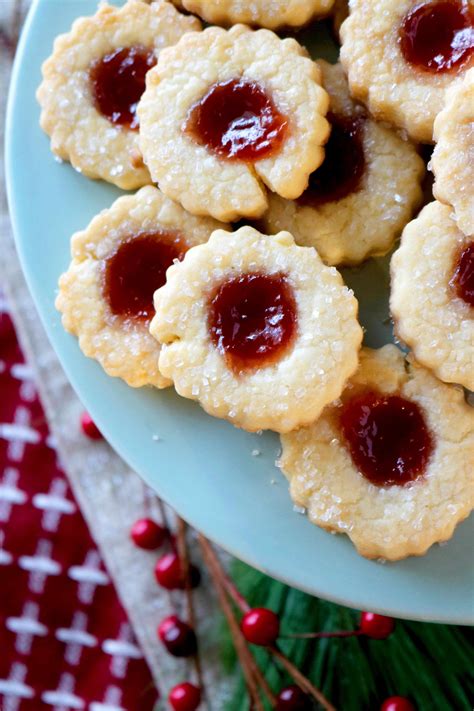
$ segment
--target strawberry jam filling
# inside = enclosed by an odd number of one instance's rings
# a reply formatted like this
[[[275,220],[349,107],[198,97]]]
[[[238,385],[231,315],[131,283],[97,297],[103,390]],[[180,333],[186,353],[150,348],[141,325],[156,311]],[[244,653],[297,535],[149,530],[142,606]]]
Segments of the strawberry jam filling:
[[[451,284],[459,298],[472,307],[474,307],[474,242],[463,249],[458,257],[455,268]]]
[[[251,162],[270,156],[279,150],[287,134],[288,128],[287,118],[279,112],[271,98],[259,83],[241,78],[213,85],[205,96],[190,110],[184,130],[197,142],[223,158]]]
[[[137,131],[139,124],[135,110],[145,90],[145,80],[147,72],[156,64],[156,57],[154,51],[149,51],[142,47],[130,47],[119,49],[106,55],[92,65],[90,72],[90,76],[95,105],[99,112],[108,119],[111,123],[124,126]]]
[[[364,120],[359,117],[355,118],[339,116],[330,113],[327,117],[331,125],[331,132],[328,142],[325,147],[325,159],[319,168],[310,175],[308,187],[297,202],[302,205],[317,206],[330,202],[337,201],[361,189],[366,166],[363,142],[363,130]]]
[[[208,327],[212,342],[219,352],[224,355],[230,368],[238,373],[270,365],[283,357],[290,347],[296,334],[297,318],[297,310],[294,294],[284,274],[267,275],[258,273],[250,273],[226,281],[214,292],[209,305]]]
[[[354,464],[363,476],[377,486],[405,485],[424,475],[434,447],[433,438],[427,426],[423,412],[417,404],[398,395],[384,395],[372,391],[368,391],[349,400],[343,406],[340,418],[341,429]]]
[[[164,232],[142,233],[122,243],[114,254],[105,261],[104,270],[103,292],[112,313],[119,316],[141,320],[150,320],[154,314],[153,297],[155,290],[163,286],[166,280],[166,271],[175,259],[182,259],[185,251],[181,236],[177,233]]]
[[[405,60],[415,68],[432,73],[446,72],[461,66],[472,57],[474,49],[474,8],[465,0],[435,0],[418,4],[406,14],[401,25],[399,35],[399,45]]]

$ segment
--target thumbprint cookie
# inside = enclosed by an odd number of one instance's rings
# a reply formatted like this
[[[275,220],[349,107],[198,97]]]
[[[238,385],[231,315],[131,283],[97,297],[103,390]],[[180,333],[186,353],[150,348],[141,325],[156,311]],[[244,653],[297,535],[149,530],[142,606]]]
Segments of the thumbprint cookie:
[[[452,217],[452,208],[434,201],[424,208],[418,217],[405,228],[399,249],[394,253],[391,263],[392,285],[390,305],[397,335],[412,349],[418,361],[426,367],[432,369],[439,378],[445,382],[458,383],[474,391],[474,235],[469,237],[460,231]]]
[[[200,33],[189,33],[174,46],[163,51],[156,67],[148,73],[146,90],[138,106],[141,150],[152,177],[162,191],[194,214],[210,215],[224,221],[233,221],[240,217],[259,218],[267,207],[266,187],[287,198],[297,198],[306,187],[310,173],[322,163],[329,125],[325,118],[329,100],[327,94],[320,84],[320,70],[295,39],[281,39],[269,30],[254,31],[243,25],[235,25],[229,31],[213,26]]]
[[[86,356],[96,359],[109,375],[119,377],[135,388],[149,384],[159,388],[170,386],[170,380],[163,376],[158,369],[159,346],[149,333],[149,323],[154,314],[153,293],[166,281],[166,271],[173,262],[182,258],[188,248],[207,240],[212,231],[221,225],[212,219],[196,217],[185,212],[181,206],[171,201],[152,186],[146,186],[134,195],[121,197],[108,209],[96,216],[85,230],[74,235],[71,242],[72,260],[68,269],[60,278],[56,306],[61,313],[65,329],[78,337],[80,347]]]
[[[453,87],[447,92],[445,106],[436,118],[434,126],[434,137],[436,142],[431,161],[431,168],[435,175],[434,193],[436,198],[442,202],[453,206],[458,228],[467,235],[474,235],[474,67],[467,72],[463,81]]]
[[[181,0],[186,9],[198,15],[206,21],[212,24],[218,24],[227,26],[239,23],[243,23],[263,27],[274,30],[281,28],[299,28],[317,17],[319,18],[328,14],[335,0],[254,0],[247,2],[240,0]]]
[[[162,49],[177,42],[184,33],[200,30],[200,22],[195,18],[182,16],[170,3],[161,0],[148,4],[140,0],[129,0],[120,8],[103,3],[94,16],[76,19],[69,33],[60,36],[56,39],[52,56],[43,63],[43,80],[36,95],[41,106],[41,127],[50,136],[52,152],[59,158],[70,161],[74,168],[90,178],[100,178],[129,191],[152,182],[138,150],[138,118],[136,112],[138,102],[145,88],[145,75],[155,64]]]
[[[372,256],[381,256],[388,252],[422,199],[421,182],[425,172],[424,163],[413,145],[389,128],[371,120],[362,107],[351,99],[347,82],[341,64],[332,65],[320,59],[323,85],[330,97],[330,110],[327,117],[331,125],[331,133],[325,148],[325,159],[321,166],[310,175],[308,187],[296,201],[289,201],[271,193],[269,197],[269,209],[262,218],[267,231],[289,230],[299,245],[315,247],[325,263],[332,265],[355,265]]]
[[[182,261],[169,268],[166,284],[154,294],[156,314],[151,323],[150,331],[161,344],[159,367],[164,376],[171,379],[179,395],[198,401],[209,414],[226,419],[246,430],[270,429],[285,432],[315,419],[326,404],[339,396],[347,379],[357,367],[362,331],[357,319],[358,304],[353,294],[345,285],[336,269],[324,265],[315,250],[296,246],[290,233],[282,232],[273,236],[263,235],[246,225],[232,234],[219,230],[212,234],[209,242],[189,250]]]
[[[449,540],[457,524],[469,515],[474,503],[474,484],[472,476],[474,460],[474,410],[465,402],[462,388],[443,383],[393,345],[388,345],[379,350],[362,349],[359,369],[347,385],[340,400],[328,406],[317,422],[282,437],[283,450],[280,464],[290,483],[292,501],[306,509],[310,520],[317,525],[334,533],[346,533],[363,557],[396,560],[412,555],[423,555],[433,543]]]
[[[461,82],[465,73],[474,64],[474,4],[469,0],[351,0],[349,16],[341,28],[341,60],[348,74],[352,94],[357,99],[364,101],[375,118],[387,121],[407,131],[415,141],[432,143],[434,120],[443,107],[447,89]]]

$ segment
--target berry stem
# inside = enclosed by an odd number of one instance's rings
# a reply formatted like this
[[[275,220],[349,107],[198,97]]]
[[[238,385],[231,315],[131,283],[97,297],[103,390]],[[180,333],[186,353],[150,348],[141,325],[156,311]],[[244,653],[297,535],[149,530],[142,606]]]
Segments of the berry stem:
[[[217,584],[221,586],[221,592],[226,591],[242,612],[246,612],[251,608],[221,566],[220,562],[208,541],[199,533],[198,538],[211,574],[215,575],[217,579]],[[284,656],[277,646],[272,646],[267,648],[275,658],[279,660],[281,664],[295,681],[305,692],[309,694],[327,711],[336,711],[335,707],[326,699],[322,693],[293,665],[291,661]],[[247,651],[249,651],[241,634],[240,629],[232,614],[232,624],[229,619],[229,626],[235,625],[239,636]],[[257,666],[258,674],[263,680],[263,683],[270,693],[275,702],[275,698],[270,690],[266,681]],[[256,666],[253,656],[251,655],[253,664]],[[228,605],[228,603],[224,596],[225,604]]]
[[[198,539],[221,606],[229,626],[235,648],[237,652],[246,682],[251,703],[250,707],[260,711],[265,711],[260,698],[258,684],[262,688],[273,708],[276,703],[276,699],[267,683],[247,645],[236,619],[231,605],[226,595],[228,589],[224,581],[225,575],[221,565],[210,544],[202,535],[198,533]]]
[[[296,633],[283,635],[279,635],[279,639],[313,639],[336,638],[345,638],[359,636],[363,634],[360,630],[350,630],[348,631],[322,632],[308,633]]]
[[[269,647],[269,650],[272,654],[281,664],[301,689],[311,696],[327,711],[336,711],[335,707],[325,698],[321,691],[316,688],[297,668],[280,650],[277,646]]]
[[[179,559],[184,579],[187,614],[188,621],[192,628],[196,631],[196,618],[190,576],[190,571],[189,554],[186,537],[187,524],[181,517],[177,516],[177,546]],[[201,663],[198,649],[194,657],[194,663],[196,675],[203,700],[205,697],[205,689]]]
[[[208,556],[213,559],[214,563],[216,563],[219,569],[219,576],[223,586],[239,610],[244,614],[251,609],[246,600],[222,567],[211,545],[207,539],[203,537],[200,537],[200,542],[201,546],[206,548]]]

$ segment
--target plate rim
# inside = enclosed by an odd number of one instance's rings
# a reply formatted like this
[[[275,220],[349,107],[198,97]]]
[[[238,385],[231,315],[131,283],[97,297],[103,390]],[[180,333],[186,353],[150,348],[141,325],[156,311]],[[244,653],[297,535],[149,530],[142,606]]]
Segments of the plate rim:
[[[74,374],[74,367],[69,365],[60,348],[55,341],[53,329],[47,321],[45,312],[39,306],[42,300],[33,283],[31,267],[24,253],[18,220],[19,209],[13,185],[13,147],[14,115],[19,93],[19,76],[29,36],[40,7],[45,4],[47,0],[33,0],[23,27],[16,54],[9,85],[5,127],[5,169],[6,189],[10,216],[16,249],[24,276],[37,313],[53,350],[75,393],[88,411],[94,410],[94,404],[90,401],[88,392],[82,392]],[[196,526],[191,515],[185,517],[189,524],[232,555],[265,574],[305,593],[351,608],[364,609],[364,601],[345,598],[345,596],[330,594],[325,590],[320,590],[317,585],[305,585],[291,580],[270,565],[266,566],[259,560],[254,560],[250,554],[242,554],[238,549],[238,545],[224,544],[202,525]],[[474,625],[474,609],[471,617],[456,615],[455,611],[437,615],[436,619],[428,615],[411,615],[405,610],[384,607],[383,603],[370,607],[373,611],[403,619],[435,623],[466,625]],[[121,442],[109,430],[107,422],[99,416],[98,425],[110,446],[135,474],[141,477],[151,489],[164,499],[146,473],[133,464],[133,456],[129,456],[130,450],[122,452]],[[180,515],[180,507],[172,503],[172,507]]]

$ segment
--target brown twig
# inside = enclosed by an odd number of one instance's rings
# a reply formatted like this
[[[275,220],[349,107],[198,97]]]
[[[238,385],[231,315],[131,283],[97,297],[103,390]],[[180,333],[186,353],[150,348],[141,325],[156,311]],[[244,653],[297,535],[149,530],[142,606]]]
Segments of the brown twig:
[[[302,690],[311,696],[327,711],[336,711],[335,707],[327,700],[320,690],[315,687],[297,668],[280,650],[277,646],[273,646],[268,649],[281,664]]]
[[[229,626],[235,648],[237,652],[248,690],[252,709],[253,707],[258,711],[265,711],[259,693],[259,684],[273,706],[277,703],[274,696],[248,647],[235,617],[234,612],[226,595],[227,589],[224,582],[223,569],[208,541],[202,535],[198,534],[199,542],[221,606]]]
[[[274,657],[279,660],[281,664],[298,685],[307,693],[313,697],[327,711],[337,711],[318,689],[310,682],[276,646],[266,648]],[[198,533],[199,541],[203,550],[214,567],[222,588],[226,591],[240,609],[245,612],[250,609],[248,604],[222,567],[218,558],[208,540]],[[263,683],[267,684],[265,678]],[[233,619],[234,623],[237,624],[234,618]],[[240,628],[237,627],[240,634]],[[260,669],[258,672],[261,675]]]
[[[206,538],[202,537],[201,545],[206,547],[208,554],[218,565],[220,569],[220,579],[225,589],[240,611],[244,614],[250,610],[250,607],[246,600],[237,588],[220,563],[217,556],[210,543]]]
[[[195,631],[196,627],[196,618],[191,584],[189,554],[186,538],[187,523],[177,515],[177,550],[184,581],[188,622]],[[203,698],[205,697],[205,690],[199,649],[194,656],[194,664],[199,687]]]

